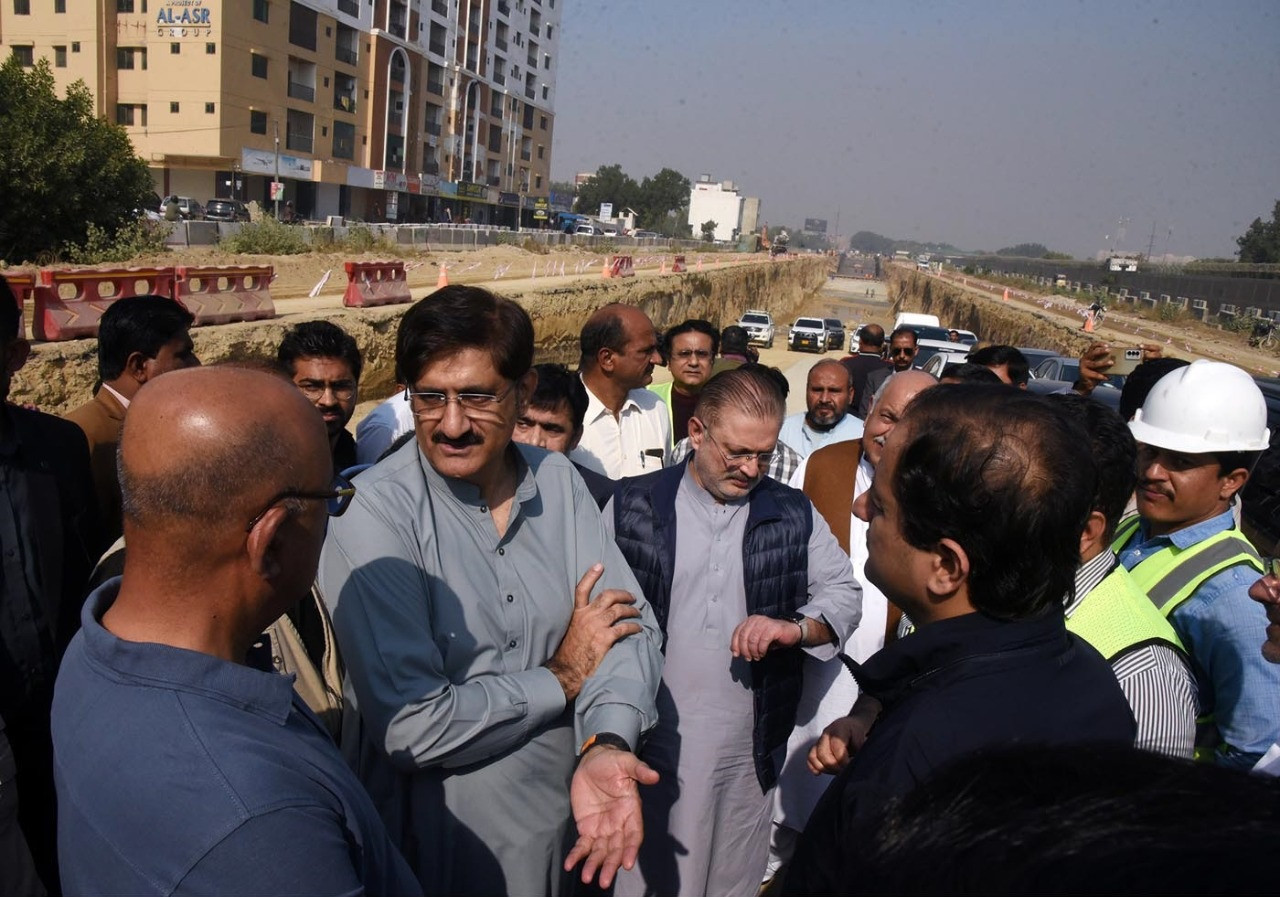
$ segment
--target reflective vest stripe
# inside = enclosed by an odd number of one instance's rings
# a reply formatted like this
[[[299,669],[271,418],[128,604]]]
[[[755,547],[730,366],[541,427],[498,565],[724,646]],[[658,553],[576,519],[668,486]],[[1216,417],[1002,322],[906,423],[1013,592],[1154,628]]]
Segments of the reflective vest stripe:
[[[1256,567],[1259,573],[1263,572],[1261,561],[1250,545],[1247,550],[1243,547],[1244,537],[1235,537],[1205,544],[1201,550],[1196,551],[1200,546],[1192,546],[1173,568],[1148,588],[1147,593],[1152,602],[1167,616],[1206,580],[1221,570],[1240,564],[1249,564]]]

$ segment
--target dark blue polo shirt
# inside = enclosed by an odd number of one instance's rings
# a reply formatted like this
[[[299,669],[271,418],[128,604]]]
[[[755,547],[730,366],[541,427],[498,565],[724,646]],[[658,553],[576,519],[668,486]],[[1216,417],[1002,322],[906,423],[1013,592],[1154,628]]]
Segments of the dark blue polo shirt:
[[[291,677],[259,671],[196,652],[155,644],[122,641],[103,628],[100,619],[116,597],[120,580],[114,578],[92,594],[84,606],[81,630],[71,642],[58,675],[53,710],[60,863],[63,890],[69,894],[356,894],[421,895],[421,887],[389,839],[371,801],[316,718],[293,692]]]

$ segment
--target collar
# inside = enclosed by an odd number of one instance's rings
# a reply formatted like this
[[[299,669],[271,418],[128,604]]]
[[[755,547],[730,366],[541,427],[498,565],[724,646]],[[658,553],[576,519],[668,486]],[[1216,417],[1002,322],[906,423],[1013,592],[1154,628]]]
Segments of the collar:
[[[280,725],[285,723],[292,706],[294,676],[262,671],[194,651],[161,644],[130,642],[119,638],[103,627],[101,618],[114,602],[122,579],[115,576],[89,595],[81,614],[82,634],[87,660],[100,673],[120,683],[152,688],[159,687],[220,701],[235,708],[249,711]]]
[[[996,669],[1002,660],[1011,665],[1018,663],[1025,654],[1040,653],[1054,645],[1069,646],[1062,613],[1053,612],[1030,620],[1000,620],[978,611],[922,626],[907,636],[888,644],[862,664],[854,663],[851,669],[860,687],[887,707],[931,686],[940,673],[954,672],[960,664],[981,659],[986,669]]]
[[[692,501],[700,505],[713,508],[717,506],[734,507],[742,507],[750,504],[751,496],[756,490],[754,489],[742,498],[728,502],[720,503],[696,480],[693,469],[692,464],[688,464],[681,479],[680,489],[686,492]]]
[[[1114,570],[1118,563],[1118,559],[1114,552],[1104,549],[1091,560],[1081,565],[1076,571],[1074,583],[1074,596],[1065,609],[1065,616],[1070,617],[1077,609],[1086,596],[1094,589]]]
[[[585,382],[579,373],[579,378],[588,394],[588,406],[584,418],[584,425],[588,425],[594,422],[604,415],[613,416],[612,411],[605,406]],[[643,390],[632,390],[627,393],[619,412],[620,415],[633,408],[637,409],[641,408],[635,395]]]
[[[104,390],[119,403],[122,409],[127,410],[130,404],[130,399],[125,397],[111,386],[104,382],[101,386],[100,391]]]
[[[1184,549],[1197,544],[1218,533],[1235,528],[1235,523],[1232,508],[1230,507],[1221,514],[1191,526],[1173,532],[1166,535],[1153,537],[1149,535],[1149,524],[1143,519],[1133,540],[1129,544],[1135,547],[1146,543],[1163,541],[1179,549]]]

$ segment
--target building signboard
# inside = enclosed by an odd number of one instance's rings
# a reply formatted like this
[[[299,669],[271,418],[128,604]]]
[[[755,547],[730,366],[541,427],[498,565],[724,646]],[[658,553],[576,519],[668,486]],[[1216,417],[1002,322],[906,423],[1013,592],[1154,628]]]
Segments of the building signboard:
[[[519,195],[514,193],[500,192],[499,195],[499,203],[503,205],[515,206],[520,203],[520,199]]]
[[[170,39],[181,38],[208,38],[213,36],[214,25],[213,8],[215,0],[161,0],[154,20],[155,32],[157,36]]]
[[[426,195],[437,193],[440,182],[439,176],[435,174],[425,174],[420,174],[421,189],[421,193]]]
[[[278,156],[271,151],[251,149],[243,146],[241,158],[241,170],[248,173],[267,175],[275,175]],[[312,160],[304,159],[283,153],[278,155],[280,177],[289,177],[297,179],[310,180],[312,176],[313,165]]]
[[[538,197],[534,201],[534,209],[533,218],[536,220],[547,220],[549,217],[549,202],[547,198]]]
[[[405,175],[399,172],[379,170],[374,170],[374,189],[384,189],[391,191],[407,192],[408,184]]]
[[[484,201],[487,197],[487,189],[485,185],[472,182],[462,182],[457,184],[457,194],[460,199],[475,200]]]
[[[806,217],[803,230],[808,233],[819,234],[826,234],[828,223],[827,219],[807,218]]]
[[[613,203],[601,203],[599,210],[599,218],[606,220],[613,218]]]

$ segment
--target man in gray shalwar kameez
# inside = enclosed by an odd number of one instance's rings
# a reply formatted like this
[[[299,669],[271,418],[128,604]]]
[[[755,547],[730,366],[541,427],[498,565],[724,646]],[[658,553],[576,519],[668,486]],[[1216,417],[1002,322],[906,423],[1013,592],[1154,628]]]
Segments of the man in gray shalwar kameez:
[[[345,517],[329,528],[319,575],[348,671],[344,748],[427,894],[558,894],[568,882],[561,870],[586,859],[582,875],[608,885],[617,867],[633,864],[641,834],[638,783],[652,784],[658,777],[631,753],[655,720],[654,696],[660,674],[659,631],[628,566],[606,534],[597,506],[570,462],[561,455],[510,442],[519,407],[534,390],[532,323],[520,306],[476,288],[453,286],[420,301],[403,318],[397,341],[397,372],[415,413],[417,438],[357,478],[360,491]],[[573,820],[580,838],[570,851]]]
[[[688,428],[695,452],[686,464],[622,482],[605,514],[665,632],[665,665],[658,697],[659,721],[640,754],[663,778],[644,795],[645,838],[635,870],[620,872],[615,895],[755,895],[767,860],[774,787],[795,720],[805,654],[831,659],[859,623],[862,595],[848,560],[824,520],[802,493],[763,476],[783,422],[784,402],[770,374],[758,365],[747,365],[714,377],[704,388]]]

